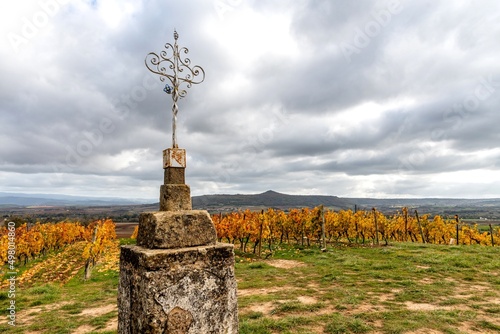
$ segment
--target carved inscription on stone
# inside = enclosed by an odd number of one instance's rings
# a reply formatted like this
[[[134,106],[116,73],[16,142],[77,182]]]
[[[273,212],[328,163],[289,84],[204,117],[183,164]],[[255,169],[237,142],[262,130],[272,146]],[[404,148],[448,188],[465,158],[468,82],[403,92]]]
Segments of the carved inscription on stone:
[[[190,327],[193,321],[193,317],[191,313],[179,307],[175,307],[175,308],[171,310],[168,314],[167,323],[167,327],[164,333],[167,334],[188,334],[189,327]]]

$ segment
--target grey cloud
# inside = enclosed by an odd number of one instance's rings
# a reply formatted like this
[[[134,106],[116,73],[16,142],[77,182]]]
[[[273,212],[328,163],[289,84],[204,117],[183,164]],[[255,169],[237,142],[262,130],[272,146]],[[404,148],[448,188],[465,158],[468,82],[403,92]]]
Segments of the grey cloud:
[[[355,45],[356,34],[362,33],[389,8],[391,1],[368,1],[356,2],[311,0],[290,4],[253,1],[242,2],[221,16],[210,0],[179,3],[156,1],[133,2],[135,12],[112,28],[100,15],[98,6],[85,9],[84,2],[67,6],[51,19],[51,28],[45,28],[16,54],[5,40],[2,45],[0,92],[0,179],[6,180],[2,190],[30,190],[28,185],[37,172],[45,176],[40,188],[98,193],[103,186],[128,191],[138,184],[148,190],[140,196],[157,198],[157,187],[162,180],[161,151],[171,144],[171,97],[163,93],[161,80],[149,77],[143,62],[147,52],[160,52],[166,42],[173,42],[172,33],[175,27],[180,35],[179,43],[188,47],[192,63],[203,66],[207,74],[205,82],[190,88],[186,99],[179,101],[178,130],[179,141],[188,151],[188,181],[196,195],[202,191],[259,192],[271,189],[290,193],[311,192],[348,196],[350,192],[369,194],[439,196],[494,194],[494,187],[472,182],[468,187],[446,183],[430,185],[424,183],[442,173],[473,171],[493,171],[499,168],[498,154],[494,153],[499,141],[500,70],[496,59],[500,27],[497,13],[500,5],[494,0],[473,4],[439,1],[401,1],[401,11],[391,15],[388,22],[362,47]],[[287,17],[289,35],[297,47],[297,53],[284,54],[271,47],[254,60],[228,58],[227,50],[238,47],[206,27],[217,26],[222,32],[234,29],[234,20],[247,11],[260,14],[264,21],[278,14]],[[376,117],[353,116],[340,131],[334,121],[347,110],[368,103],[382,106]],[[359,49],[348,60],[340,47],[347,43]],[[243,78],[249,83],[237,92],[232,78]],[[1,31],[19,31],[20,27],[11,26]],[[255,52],[262,50],[261,45],[253,45]],[[34,1],[32,11],[41,10]],[[258,40],[265,43],[267,36],[261,35]],[[376,189],[369,184],[378,181]]]

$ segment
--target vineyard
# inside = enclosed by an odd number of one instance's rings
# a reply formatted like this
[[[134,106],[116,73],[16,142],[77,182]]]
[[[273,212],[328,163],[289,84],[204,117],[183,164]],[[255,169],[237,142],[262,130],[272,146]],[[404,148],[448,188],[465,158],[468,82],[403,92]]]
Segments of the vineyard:
[[[377,211],[332,211],[318,207],[313,209],[294,209],[287,212],[272,209],[256,212],[246,211],[212,215],[220,241],[235,243],[235,272],[238,279],[238,298],[240,333],[292,333],[296,334],[313,333],[495,333],[499,331],[500,247],[483,247],[500,244],[500,231],[497,226],[483,233],[476,225],[469,225],[457,218],[445,219],[403,210],[394,216],[387,216]],[[9,326],[7,317],[0,318],[0,333],[117,333],[117,295],[120,244],[130,244],[131,239],[116,240],[115,225],[111,220],[98,220],[87,226],[67,222],[12,226],[0,228],[0,261],[8,264],[13,253],[17,276],[16,280],[20,293],[17,297],[17,327]],[[7,309],[9,301],[7,292],[0,292],[0,307]],[[15,236],[16,251],[9,253],[9,242]],[[450,244],[450,239],[461,247],[437,246],[433,244]],[[369,247],[378,244],[391,243],[391,247]],[[0,283],[0,289],[7,291],[5,281]],[[87,267],[94,270],[91,279]],[[360,247],[344,247],[349,244]]]
[[[261,253],[263,246],[271,251],[274,244],[297,244],[310,246],[316,245],[325,247],[327,243],[374,244],[393,242],[410,242],[435,244],[486,245],[500,245],[500,228],[491,226],[488,232],[481,231],[477,225],[466,224],[457,219],[444,219],[438,215],[431,217],[427,214],[419,216],[416,210],[412,216],[405,207],[394,216],[389,217],[374,209],[370,211],[359,211],[345,210],[335,211],[318,207],[312,208],[292,209],[288,212],[270,208],[266,211],[257,212],[248,210],[244,211],[211,215],[220,241],[237,244],[242,252],[252,251]],[[15,229],[15,253],[15,261],[24,264],[51,251],[62,249],[66,246],[79,242],[83,242],[81,256],[85,262],[87,275],[98,258],[113,245],[116,238],[114,222],[108,219],[96,221],[84,227],[79,223],[62,222],[56,223],[37,223],[29,228],[25,223]],[[9,262],[9,228],[0,227],[0,264]],[[132,236],[137,236],[137,226]]]
[[[314,244],[325,247],[326,243],[336,243],[363,244],[367,243],[378,244],[383,241],[386,245],[389,241],[427,243],[433,244],[488,245],[500,245],[500,228],[490,226],[490,232],[481,232],[477,225],[469,225],[462,222],[456,217],[452,219],[444,219],[438,215],[431,217],[427,214],[419,216],[417,210],[412,216],[405,207],[396,215],[389,217],[374,209],[370,211],[359,211],[343,210],[337,211],[325,210],[321,207],[313,208],[293,209],[286,213],[280,210],[268,209],[267,211],[253,212],[249,210],[222,215],[218,214],[212,216],[219,240],[239,245],[241,251],[247,252],[249,245],[253,245],[253,253],[261,252],[262,247],[266,247],[271,251],[274,244],[298,244],[310,246]]]
[[[269,255],[273,250],[273,245],[290,244],[325,248],[327,244],[337,243],[358,244],[376,244],[394,242],[409,242],[434,244],[487,245],[500,245],[500,228],[490,226],[490,230],[485,232],[480,230],[477,225],[468,225],[457,219],[444,219],[438,215],[431,218],[428,214],[420,216],[416,211],[411,216],[406,208],[394,216],[389,217],[374,209],[370,211],[326,210],[321,207],[311,208],[293,209],[287,212],[270,208],[266,211],[257,212],[248,210],[226,214],[217,214],[212,216],[219,240],[237,245],[242,252],[252,252],[261,256],[263,247]],[[70,245],[79,253],[76,260],[84,262],[84,279],[90,278],[92,268],[99,258],[116,247],[115,223],[110,219],[96,221],[84,227],[79,223],[62,222],[56,223],[37,223],[30,227],[24,223],[15,229],[15,233],[7,227],[0,228],[0,261],[2,265],[15,262],[25,264],[29,261],[45,255],[49,252],[61,250]],[[15,234],[15,251],[9,248],[9,232],[11,237]],[[131,237],[135,238],[137,234],[137,226]]]
[[[81,263],[85,265],[85,279],[90,278],[91,270],[98,260],[113,248],[117,248],[115,229],[115,224],[110,220],[98,220],[85,227],[78,223],[63,222],[55,223],[47,223],[43,224],[37,223],[28,228],[28,224],[23,224],[14,229],[13,226],[5,227],[0,227],[0,264],[4,266],[7,262],[13,268],[20,264],[26,265],[28,261],[33,260],[46,255],[51,252],[64,250],[73,254],[73,262],[77,263]],[[18,280],[29,281],[33,272],[26,272]],[[54,269],[58,265],[63,265],[63,263],[58,263],[53,266]]]

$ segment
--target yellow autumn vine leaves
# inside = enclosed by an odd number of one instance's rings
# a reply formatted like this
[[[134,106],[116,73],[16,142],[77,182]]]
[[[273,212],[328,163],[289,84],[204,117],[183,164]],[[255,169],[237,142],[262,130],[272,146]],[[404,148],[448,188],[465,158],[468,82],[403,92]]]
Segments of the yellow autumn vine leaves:
[[[112,240],[116,240],[115,225],[111,219],[96,221],[85,227],[78,223],[69,222],[49,223],[42,224],[38,223],[29,227],[25,224],[16,228],[15,235],[15,253],[17,261],[27,263],[28,261],[45,254],[50,251],[58,250],[77,242],[84,241],[85,245],[83,249],[82,256],[84,260],[91,258],[95,261],[100,255],[114,245]],[[0,227],[0,264],[4,264],[7,262],[8,236],[8,230],[4,227]],[[94,239],[94,233],[97,229],[97,232]]]
[[[447,244],[456,239],[457,222],[453,219],[445,219],[438,215],[432,217],[428,214],[418,217],[408,214],[408,209],[404,209],[393,216],[387,216],[376,210],[354,212],[350,210],[324,210],[324,226],[326,239],[330,242],[339,242],[358,243],[373,242],[378,238],[381,242],[396,241],[402,241],[423,242],[437,244]],[[299,243],[304,244],[319,243],[321,239],[323,218],[320,206],[312,209],[307,208],[297,209],[292,209],[287,212],[271,209],[259,212],[253,212],[249,210],[222,214],[214,214],[212,218],[216,228],[219,240],[244,245],[240,248],[244,251],[247,243]],[[495,228],[492,235],[487,232],[481,232],[477,225],[470,225],[459,222],[459,244],[468,245],[472,244],[491,245],[493,240],[496,245],[500,245],[500,228]]]

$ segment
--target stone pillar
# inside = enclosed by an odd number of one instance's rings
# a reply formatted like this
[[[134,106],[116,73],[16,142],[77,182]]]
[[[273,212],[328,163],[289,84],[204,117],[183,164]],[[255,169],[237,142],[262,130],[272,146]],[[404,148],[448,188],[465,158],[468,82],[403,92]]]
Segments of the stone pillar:
[[[215,228],[208,212],[201,210],[191,210],[190,188],[185,183],[185,151],[181,149],[169,149],[164,151],[165,180],[160,189],[160,211],[140,214],[137,245],[122,246],[120,258],[120,281],[118,291],[118,334],[135,333],[216,334],[220,333],[229,334],[238,333],[237,287],[234,272],[234,252],[232,244],[218,243]]]
[[[175,149],[171,148],[163,151],[164,184],[160,188],[160,211],[168,211],[191,210],[192,208],[190,192],[189,186],[185,184],[186,154],[184,149]]]

